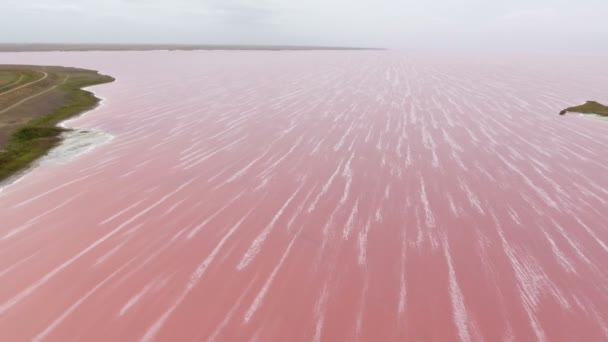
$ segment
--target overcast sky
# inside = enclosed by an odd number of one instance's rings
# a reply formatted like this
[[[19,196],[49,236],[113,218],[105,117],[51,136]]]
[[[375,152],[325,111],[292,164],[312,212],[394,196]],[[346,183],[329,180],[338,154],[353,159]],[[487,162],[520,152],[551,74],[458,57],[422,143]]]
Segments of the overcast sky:
[[[322,0],[45,0],[0,0],[0,42],[27,43],[144,43],[308,45],[407,47],[425,47],[459,46],[468,47],[498,46],[548,49],[571,49],[605,46],[608,39],[608,0],[602,0]]]

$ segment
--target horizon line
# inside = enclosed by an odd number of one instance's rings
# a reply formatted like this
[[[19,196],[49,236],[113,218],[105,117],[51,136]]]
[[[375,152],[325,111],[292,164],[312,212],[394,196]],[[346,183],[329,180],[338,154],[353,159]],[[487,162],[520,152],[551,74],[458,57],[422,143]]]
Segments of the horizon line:
[[[387,48],[369,47],[327,46],[301,45],[279,45],[245,44],[241,45],[235,44],[172,44],[156,43],[152,44],[142,43],[0,43],[0,52],[40,52],[63,51],[149,51],[160,50],[185,51],[208,50],[221,50],[274,51],[288,50],[297,51],[328,50],[387,50]]]

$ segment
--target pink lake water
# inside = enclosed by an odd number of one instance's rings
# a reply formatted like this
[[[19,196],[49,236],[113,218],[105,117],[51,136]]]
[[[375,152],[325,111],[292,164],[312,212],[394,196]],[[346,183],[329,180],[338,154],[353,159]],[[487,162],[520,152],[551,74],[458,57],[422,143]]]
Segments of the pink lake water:
[[[116,77],[116,82],[92,88],[103,101],[101,108],[68,122],[67,126],[110,133],[114,138],[77,159],[43,164],[0,192],[0,341],[445,341],[606,341],[608,332],[608,122],[585,116],[557,116],[560,109],[592,100],[608,102],[608,71],[602,58],[408,53],[387,51],[181,52],[148,52],[0,53],[0,63],[58,65],[91,68]]]

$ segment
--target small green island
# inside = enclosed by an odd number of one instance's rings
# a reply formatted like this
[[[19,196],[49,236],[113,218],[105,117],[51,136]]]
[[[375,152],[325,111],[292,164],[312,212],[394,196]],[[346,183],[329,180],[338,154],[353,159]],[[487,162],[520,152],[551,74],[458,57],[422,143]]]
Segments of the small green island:
[[[601,116],[608,116],[608,106],[607,106],[595,101],[588,101],[584,104],[579,106],[571,107],[565,109],[560,112],[560,115],[564,115],[568,113],[595,114]]]
[[[81,88],[115,81],[112,77],[100,74],[96,71],[74,68],[49,66],[0,65],[0,182],[23,170],[60,143],[62,134],[68,130],[57,125],[61,122],[91,109],[98,104],[99,100],[94,94]]]

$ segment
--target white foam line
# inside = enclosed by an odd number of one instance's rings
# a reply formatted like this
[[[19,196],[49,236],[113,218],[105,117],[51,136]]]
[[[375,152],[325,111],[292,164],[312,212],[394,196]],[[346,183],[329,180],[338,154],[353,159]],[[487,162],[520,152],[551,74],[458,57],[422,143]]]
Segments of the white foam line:
[[[171,213],[178,207],[188,199],[186,198],[180,200],[171,206],[161,217],[165,217],[167,215]]]
[[[358,243],[358,251],[359,249],[358,258],[358,264],[362,266],[366,264],[367,254],[367,244],[369,232],[371,224],[371,217],[367,222],[362,231],[359,232]]]
[[[468,321],[469,320],[462,293],[458,283],[449,248],[447,241],[447,237],[443,237],[444,252],[448,266],[449,273],[448,271],[450,290],[450,295],[453,312],[453,318],[461,341],[466,342],[470,341],[471,339],[469,334]]]
[[[324,185],[321,192],[317,195],[313,202],[308,208],[307,212],[310,213],[315,209],[317,204],[322,196],[328,191],[330,186],[333,184],[334,180],[338,175],[344,163],[344,159],[338,166],[328,180]]]
[[[311,189],[302,202],[294,214],[290,219],[288,222],[286,227],[288,231],[291,231],[293,225],[296,219],[301,215],[304,208],[307,202],[312,195],[315,190],[316,190],[317,186],[317,184],[315,184]]]
[[[536,265],[529,262],[519,260],[517,251],[512,248],[507,241],[504,235],[500,222],[492,212],[491,216],[494,222],[501,241],[503,250],[509,259],[512,268],[517,279],[520,299],[528,316],[529,322],[533,330],[538,341],[542,342],[546,340],[545,334],[536,315],[536,308],[541,300],[539,299],[545,279],[539,275],[534,267]]]
[[[52,193],[63,188],[78,182],[85,179],[93,176],[97,174],[99,172],[95,173],[94,173],[83,176],[76,179],[62,184],[52,189],[38,195],[30,198],[27,200],[21,202],[14,205],[13,208],[18,208],[30,203],[36,200]]]
[[[122,210],[110,217],[100,223],[100,225],[104,225],[112,221],[136,206],[143,202],[143,200],[141,200]]]
[[[164,325],[167,320],[173,313],[178,306],[184,301],[187,296],[196,286],[208,268],[229,238],[237,231],[245,220],[246,220],[253,210],[252,208],[241,220],[236,223],[218,243],[213,250],[198,266],[194,271],[191,276],[185,287],[177,298],[173,303],[147,330],[141,341],[153,341],[160,330]]]
[[[423,203],[423,207],[425,214],[425,218],[426,226],[429,228],[434,228],[436,225],[435,218],[430,206],[426,192],[425,184],[423,179],[421,176],[420,181],[420,185],[421,189],[420,192],[421,202]]]
[[[605,252],[608,252],[608,247],[604,241],[603,241],[585,224],[577,217],[574,218],[577,220],[577,221],[593,239],[600,245]]]
[[[290,149],[290,150],[272,164],[269,166],[265,168],[265,170],[260,173],[259,176],[264,176],[268,174],[273,170],[290,155],[299,146],[303,139],[302,137],[299,137],[295,143]]]
[[[282,256],[280,260],[274,268],[270,275],[266,280],[262,288],[255,298],[246,312],[243,319],[245,323],[249,323],[249,322],[255,313],[261,305],[270,287],[274,281],[276,275],[281,268],[291,251],[293,245],[299,235],[299,231],[298,234],[295,234]]]
[[[129,265],[137,258],[134,257],[103,280],[75,302],[41,332],[35,336],[32,340],[38,342],[43,340],[56,328],[71,314],[84,302],[108,282]]]
[[[175,190],[162,198],[154,204],[133,217],[99,239],[76,255],[56,267],[41,278],[17,294],[0,305],[0,315],[4,314],[14,306],[29,296],[35,291],[77,260],[88,253],[123,229],[129,224],[154,208],[161,204],[167,199],[194,181],[196,179],[192,179],[179,187]]]
[[[577,273],[575,268],[570,262],[568,259],[559,248],[555,242],[545,230],[543,230],[543,232],[548,242],[550,243],[551,249],[557,261],[564,270],[569,273]]]
[[[1,271],[0,272],[0,278],[12,271],[14,269],[18,267],[32,258],[38,254],[38,252],[35,253],[17,262],[5,269]]]
[[[321,341],[325,318],[325,313],[327,301],[329,296],[329,292],[326,283],[323,288],[320,296],[315,306],[315,330],[313,338],[313,342],[319,342]]]
[[[237,180],[246,174],[251,168],[254,164],[258,162],[268,154],[278,139],[274,141],[273,141],[267,149],[261,154],[256,158],[254,159],[247,165],[238,171],[225,182],[227,183],[231,183]]]
[[[285,210],[300,191],[304,185],[303,183],[292,195],[284,204],[274,216],[271,221],[258,236],[254,239],[249,248],[243,256],[240,262],[237,266],[237,270],[242,270],[247,267],[259,252],[262,245],[274,227],[279,218],[280,218]]]
[[[77,194],[77,195],[64,201],[58,205],[33,218],[29,219],[26,223],[6,233],[2,238],[4,240],[12,237],[13,236],[33,227],[35,223],[45,216],[63,207],[69,203],[77,198],[81,194]]]
[[[406,309],[407,303],[407,293],[406,270],[407,246],[407,239],[404,228],[402,232],[401,254],[400,267],[401,267],[400,274],[399,288],[398,315],[400,317],[404,314]]]
[[[357,315],[355,333],[355,340],[360,342],[361,337],[361,333],[363,325],[363,318],[365,311],[366,302],[367,294],[369,286],[369,282],[368,275],[366,274],[360,300],[360,306]]]
[[[158,281],[154,280],[153,280],[143,287],[139,292],[135,294],[125,303],[121,309],[118,314],[119,317],[124,315],[143,298],[156,283]]]
[[[465,191],[467,195],[467,198],[471,206],[477,210],[480,214],[485,215],[485,211],[484,211],[478,198],[470,189],[465,182],[460,179],[459,180],[461,189]]]
[[[358,199],[353,206],[350,214],[346,224],[344,228],[342,236],[344,240],[348,240],[353,229],[355,224],[355,220],[358,212],[358,206],[359,204]]]
[[[346,177],[346,183],[344,189],[343,194],[340,200],[340,204],[343,205],[346,201],[350,193],[350,189],[352,184],[353,176],[353,174],[351,164],[354,157],[354,151],[343,169],[342,176]]]
[[[188,240],[192,239],[195,235],[211,221],[221,214],[222,213],[229,207],[235,203],[245,192],[245,190],[244,190],[240,193],[234,198],[227,203],[216,212],[194,228],[187,234],[187,238]]]
[[[103,263],[113,255],[130,240],[128,239],[126,239],[126,240],[119,244],[97,259],[94,265],[95,266]]]
[[[234,315],[237,309],[241,304],[247,294],[257,279],[257,277],[254,277],[245,290],[242,291],[239,297],[229,311],[224,317],[224,318],[216,328],[212,334],[208,337],[207,341],[212,342],[216,341],[219,335],[223,330]]]

